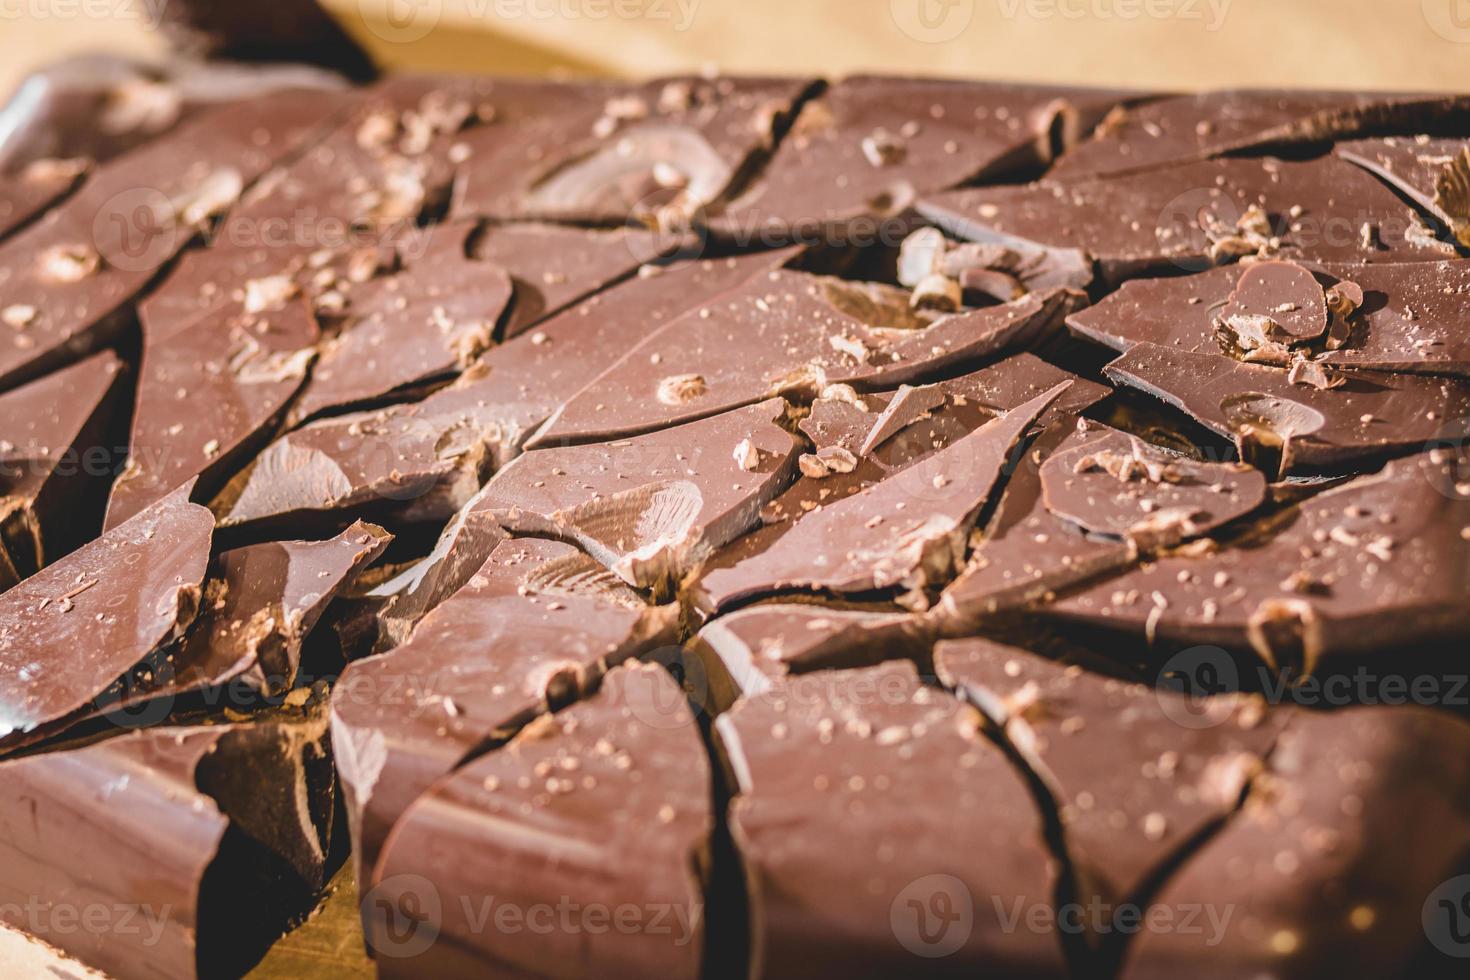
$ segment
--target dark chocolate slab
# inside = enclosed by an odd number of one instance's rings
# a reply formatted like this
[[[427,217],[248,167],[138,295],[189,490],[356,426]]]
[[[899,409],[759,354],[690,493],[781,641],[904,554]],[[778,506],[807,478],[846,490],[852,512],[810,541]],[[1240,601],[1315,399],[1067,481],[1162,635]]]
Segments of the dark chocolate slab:
[[[1344,375],[1341,386],[1329,389],[1293,383],[1288,371],[1270,366],[1238,362],[1219,354],[1197,353],[1140,342],[1104,370],[1113,383],[1135,388],[1173,405],[1208,428],[1235,441],[1244,459],[1251,460],[1279,456],[1279,471],[1340,468],[1421,447],[1462,433],[1462,421],[1470,412],[1470,383],[1440,378],[1360,372]]]
[[[1323,657],[1424,644],[1440,639],[1465,637],[1470,626],[1464,601],[1470,567],[1470,495],[1464,482],[1464,460],[1451,450],[1438,450],[1390,463],[1382,472],[1354,480],[1315,496],[1215,551],[1165,557],[1117,578],[1106,580],[1044,608],[1047,614],[1190,644],[1212,643],[1235,648],[1253,648],[1268,664],[1310,672]]]
[[[619,442],[538,450],[519,457],[487,483],[476,509],[492,515],[514,533],[548,536],[573,541],[631,585],[658,590],[679,582],[714,551],[758,524],[761,508],[789,485],[797,466],[797,439],[780,424],[790,407],[782,399],[771,399],[750,407]]]
[[[347,800],[360,881],[368,881],[391,827],[415,799],[477,748],[503,742],[536,717],[575,700],[593,687],[606,668],[673,640],[676,608],[651,608],[597,564],[568,544],[529,539],[504,541],[467,585],[418,624],[409,641],[391,652],[352,663],[333,691],[333,737]]]
[[[702,975],[706,900],[703,887],[714,820],[709,759],[695,721],[674,679],[659,665],[613,667],[597,692],[440,781],[406,810],[378,863],[374,895],[386,908],[368,910],[368,945],[377,951],[380,977],[483,977],[489,975],[578,975],[592,962],[601,975],[643,975],[693,979]],[[567,909],[563,927],[523,934],[482,926],[476,912],[498,905],[524,909]],[[444,900],[432,925],[438,936],[421,951],[402,942],[403,916],[418,913],[417,903],[430,888]]]
[[[1470,770],[1467,766],[1470,730],[1461,720],[1421,708],[1380,706],[1327,713],[1296,713],[1282,736],[1266,773],[1258,777],[1240,814],[1183,866],[1155,898],[1156,907],[1176,910],[1202,903],[1220,916],[1233,909],[1223,930],[1143,930],[1132,943],[1121,975],[1131,979],[1177,977],[1183,963],[1193,976],[1226,978],[1268,974],[1283,978],[1424,975],[1427,923],[1444,930],[1444,908],[1426,909],[1440,887],[1462,872],[1470,838]],[[1459,965],[1440,959],[1443,976],[1453,976]],[[1442,947],[1455,948],[1449,932],[1440,932]],[[1453,889],[1444,893],[1452,905],[1459,900]]]
[[[198,612],[214,523],[207,509],[190,504],[186,486],[89,544],[0,595],[0,754],[29,740],[37,729],[80,711],[122,675],[183,632]]]
[[[955,365],[978,360],[1035,342],[1081,300],[1076,293],[1062,292],[1027,297],[1010,304],[951,314],[911,309],[908,293],[882,284],[849,282],[792,271],[778,271],[688,312],[644,340],[564,406],[530,446],[623,437],[741,407],[778,394],[815,394],[832,383],[876,390],[926,380]]]
[[[799,698],[780,686],[740,703],[716,721],[719,748],[739,784],[730,812],[731,830],[747,871],[753,975],[774,978],[810,976],[817,972],[858,977],[909,975],[1046,977],[1067,975],[1058,934],[1051,929],[1005,928],[1001,919],[1017,907],[1051,909],[1056,871],[1029,788],[1002,751],[980,732],[980,715],[948,694],[922,685],[912,665],[898,663],[829,675],[822,698]]]
[[[1462,246],[1470,247],[1470,144],[1462,139],[1439,139],[1420,135],[1416,137],[1390,137],[1341,143],[1333,151],[1341,158],[1364,167],[1384,179],[1442,222]]]

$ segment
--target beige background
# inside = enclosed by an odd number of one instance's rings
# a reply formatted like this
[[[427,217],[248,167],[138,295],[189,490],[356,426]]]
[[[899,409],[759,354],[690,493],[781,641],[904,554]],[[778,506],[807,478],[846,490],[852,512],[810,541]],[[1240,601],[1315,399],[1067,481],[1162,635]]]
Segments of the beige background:
[[[1119,85],[1191,88],[1232,84],[1455,89],[1470,90],[1470,0],[325,0],[348,27],[388,64],[494,72],[634,75],[697,69],[713,64],[729,70],[845,72],[862,69]],[[162,50],[148,23],[161,0],[0,0],[0,87],[8,89],[26,69],[64,52],[101,48],[148,53]],[[273,0],[220,0],[224,2],[269,3]]]

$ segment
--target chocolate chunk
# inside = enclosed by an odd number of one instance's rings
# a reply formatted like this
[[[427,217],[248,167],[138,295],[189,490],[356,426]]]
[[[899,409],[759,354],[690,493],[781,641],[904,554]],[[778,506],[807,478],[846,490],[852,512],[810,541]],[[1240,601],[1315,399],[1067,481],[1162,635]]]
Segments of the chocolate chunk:
[[[455,208],[455,214],[602,224],[635,223],[670,229],[686,226],[693,217],[724,198],[770,150],[798,99],[814,85],[810,79],[676,77],[656,80],[640,85],[583,83],[573,86],[506,80],[489,97],[496,111],[495,125],[467,141],[470,157]]]
[[[36,730],[86,708],[92,700],[126,672],[181,635],[198,611],[214,522],[206,509],[188,503],[189,486],[184,486],[125,523],[7,591],[0,598],[0,754],[33,739]]]
[[[1462,599],[1470,569],[1470,539],[1462,532],[1470,523],[1470,498],[1462,478],[1464,461],[1446,449],[1391,462],[1383,471],[1328,490],[1266,521],[1218,550],[1198,555],[1168,556],[1045,607],[1045,613],[1193,645],[1205,643],[1256,651],[1269,665],[1311,673],[1322,658],[1464,637],[1470,625]]]
[[[193,56],[241,61],[300,62],[318,63],[358,80],[370,79],[377,73],[371,58],[316,0],[278,0],[268,5],[241,5],[205,0],[172,0],[162,10],[161,30],[177,48]]]
[[[1328,328],[1329,314],[1325,292],[1309,269],[1292,262],[1266,261],[1247,266],[1241,273],[1235,289],[1219,316],[1221,323],[1234,337],[1238,346],[1247,351],[1273,343],[1292,345],[1311,342],[1321,337]]]
[[[1465,100],[1451,96],[1405,94],[1250,90],[1227,90],[1166,98],[1118,110],[1101,123],[1092,138],[1063,155],[1050,172],[1058,178],[1117,175],[1150,170],[1253,148],[1328,140],[1387,125],[1413,126],[1416,122],[1460,118],[1467,110]]]
[[[0,189],[0,241],[25,226],[68,195],[78,184],[89,168],[87,161],[76,159],[63,160],[43,159],[34,162],[6,181]]]
[[[1421,447],[1453,431],[1455,421],[1470,413],[1470,386],[1463,382],[1409,375],[1351,374],[1343,385],[1331,391],[1292,383],[1286,372],[1273,367],[1237,362],[1219,354],[1200,354],[1141,342],[1104,369],[1114,383],[1139,389],[1180,409],[1208,428],[1235,441],[1243,458],[1269,465],[1279,456],[1279,472],[1339,468]]]
[[[592,230],[541,224],[493,225],[474,244],[474,257],[500,265],[512,275],[516,298],[503,336],[515,337],[543,319],[634,273],[642,265],[662,258],[685,243],[679,238],[632,229]]]
[[[1070,131],[1085,129],[1125,96],[1117,93],[1022,85],[856,76],[843,80],[814,101],[807,102],[763,173],[710,224],[717,235],[745,243],[772,244],[793,241],[826,241],[826,232],[841,230],[846,241],[886,234],[885,221],[905,210],[917,196],[1036,167],[1051,156],[1051,133],[1062,120]]]
[[[1126,683],[981,638],[940,643],[933,654],[942,679],[979,707],[1042,782],[1056,806],[1078,896],[1085,901],[1098,898],[1107,910],[1145,898],[1147,884],[1234,813],[1251,779],[1259,772],[1288,716],[1285,711],[1267,711],[1260,699],[1239,694],[1200,700],[1171,690]]]
[[[945,390],[936,385],[928,385],[916,388],[906,385],[899,388],[882,412],[874,422],[858,451],[859,455],[866,456],[879,446],[947,402]]]
[[[1188,538],[1207,533],[1259,508],[1267,499],[1267,482],[1262,472],[1244,464],[1198,462],[1145,443],[1137,437],[1113,430],[1104,430],[1095,436],[1061,448],[1041,465],[1040,474],[1043,504],[1050,513],[1089,532],[1123,539],[1142,551],[1174,546]]]
[[[763,552],[731,568],[718,570],[706,576],[704,588],[728,602],[777,592],[810,591],[844,595],[897,588],[907,594],[904,601],[926,606],[925,591],[942,583],[963,564],[969,534],[978,515],[1009,464],[1012,451],[1043,412],[1066,389],[1060,385],[935,453],[923,467],[904,469],[887,480],[808,514]]]
[[[83,516],[95,496],[98,478],[109,475],[114,462],[102,443],[126,372],[123,364],[112,352],[104,352],[0,396],[0,476],[0,592],[79,546],[97,527]]]
[[[1007,247],[1033,265],[1073,267],[1081,260],[1094,263],[1099,280],[1109,287],[1140,275],[1186,270],[1201,271],[1248,255],[1354,263],[1431,261],[1445,258],[1441,245],[1419,240],[1414,233],[1416,216],[1383,184],[1346,163],[1329,157],[1306,162],[1259,159],[1232,159],[1186,164],[1143,174],[1100,181],[1046,182],[1024,186],[964,189],[920,200],[917,210],[951,234],[978,244]]]
[[[197,478],[196,489],[207,498],[252,454],[283,416],[288,405],[306,381],[315,353],[319,329],[306,303],[295,299],[274,310],[241,317],[227,316],[229,308],[205,314],[198,322],[162,340],[150,336],[147,327],[128,464],[114,486],[107,513],[107,527],[117,526],[180,485]]]
[[[152,728],[81,747],[0,762],[6,793],[0,796],[0,919],[30,932],[110,975],[183,977],[235,975],[252,965],[294,917],[307,912],[324,880],[331,841],[334,789],[325,704],[320,703],[247,723]],[[98,908],[111,914],[105,928],[96,928]],[[76,927],[82,914],[91,916],[89,928]],[[250,903],[251,916],[238,916],[241,903]]]
[[[756,525],[761,508],[787,486],[796,468],[796,439],[779,424],[789,407],[778,398],[757,405],[621,442],[534,451],[518,458],[488,482],[477,509],[490,514],[515,533],[551,536],[575,542],[625,581],[637,587],[658,589],[677,582],[717,549]],[[747,443],[756,463],[749,467],[735,457],[735,450]]]
[[[1017,909],[1053,908],[1055,868],[1029,788],[1001,750],[980,734],[980,715],[945,693],[922,685],[912,665],[896,664],[827,675],[823,698],[800,698],[781,686],[742,701],[715,722],[719,747],[740,785],[730,812],[731,830],[745,865],[749,885],[752,973],[769,977],[796,977],[819,971],[852,976],[902,975],[939,968],[945,975],[1065,976],[1062,948],[1052,929],[1005,928],[1002,921]]]
[[[302,145],[343,98],[328,92],[292,92],[218,109],[170,134],[99,169],[82,190],[63,205],[0,246],[0,277],[7,281],[6,305],[35,309],[24,331],[0,325],[0,387],[8,387],[51,369],[106,342],[123,323],[126,304],[195,236],[195,225],[232,206],[240,193],[273,164]]]
[[[1186,934],[1181,930],[1142,930],[1131,946],[1121,975],[1130,979],[1178,976],[1179,964],[1207,959],[1222,976],[1324,976],[1345,973],[1376,976],[1423,975],[1415,964],[1426,944],[1426,923],[1444,923],[1444,907],[1429,907],[1437,889],[1463,871],[1463,857],[1470,844],[1470,773],[1465,762],[1470,730],[1459,720],[1421,708],[1377,707],[1325,713],[1297,713],[1282,736],[1266,773],[1257,778],[1241,812],[1166,882],[1154,901],[1157,908],[1179,910],[1194,903],[1235,912],[1221,927]]]
[[[905,293],[880,284],[855,283],[781,270],[684,314],[647,338],[569,402],[530,445],[618,438],[748,405],[776,394],[815,394],[833,383],[876,389],[927,379],[951,366],[1030,344],[1050,330],[1056,319],[1080,301],[1075,294],[1059,292],[1043,297],[1030,296],[1012,304],[950,315],[911,310]]]
[[[466,257],[466,240],[476,226],[448,226],[435,228],[427,251],[408,272],[368,282],[352,293],[350,318],[337,336],[325,344],[306,387],[291,413],[295,419],[306,419],[326,411],[379,400],[405,388],[447,378],[464,369],[493,344],[498,321],[512,299],[511,277],[498,266]]]
[[[1462,246],[1470,247],[1470,144],[1463,140],[1421,136],[1374,139],[1339,144],[1334,151],[1341,158],[1364,167],[1384,179],[1444,224]]]
[[[368,938],[383,977],[482,974],[485,970],[514,972],[581,971],[589,961],[612,973],[694,978],[701,976],[706,904],[704,890],[714,818],[709,760],[694,720],[675,681],[658,665],[614,667],[597,693],[440,781],[405,813],[381,859],[373,895],[383,905],[368,912]],[[481,925],[476,918],[480,907],[568,908],[567,925],[532,938]],[[402,942],[402,928],[421,912],[418,902],[429,889],[444,898],[439,915],[416,926],[434,930],[438,938],[420,951]]]
[[[503,743],[534,718],[571,703],[593,688],[605,669],[672,640],[677,609],[650,607],[593,561],[566,543],[527,539],[503,542],[470,582],[420,623],[409,641],[391,652],[351,664],[333,691],[333,737],[347,801],[360,881],[368,881],[389,831],[412,802],[477,748]]]

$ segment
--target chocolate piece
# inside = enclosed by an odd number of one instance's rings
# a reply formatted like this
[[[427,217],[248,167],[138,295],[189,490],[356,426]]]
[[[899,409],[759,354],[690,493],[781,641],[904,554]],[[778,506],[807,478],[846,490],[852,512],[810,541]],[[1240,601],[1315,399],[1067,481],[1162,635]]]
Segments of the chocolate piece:
[[[239,974],[258,958],[294,916],[307,912],[324,879],[332,829],[334,782],[323,702],[306,708],[240,724],[157,728],[123,735],[83,747],[0,762],[6,793],[0,795],[0,917],[112,975],[188,978]],[[109,913],[105,928],[97,928],[97,909]],[[237,915],[241,903],[249,903],[250,916]]]
[[[475,258],[498,265],[510,273],[514,283],[514,302],[503,336],[513,338],[543,319],[634,273],[641,265],[661,259],[685,243],[679,238],[631,229],[599,230],[581,229],[542,224],[491,225],[472,247]]]
[[[121,324],[125,305],[194,237],[196,225],[227,209],[270,165],[297,149],[341,102],[342,96],[325,92],[290,92],[214,110],[175,132],[100,168],[84,189],[40,221],[0,245],[0,279],[6,282],[6,304],[36,311],[23,328],[0,324],[0,387],[8,387],[38,375],[105,343]]]
[[[368,944],[378,950],[379,973],[385,977],[468,977],[500,973],[579,972],[589,963],[613,974],[692,978],[701,977],[709,842],[714,824],[709,760],[694,720],[675,681],[658,665],[614,667],[593,695],[439,782],[404,814],[379,862],[374,897],[384,905],[368,911]],[[498,904],[522,909],[571,907],[567,927],[529,936],[481,927],[475,909]],[[416,955],[401,943],[402,914],[413,916],[425,885],[442,896],[455,896],[432,922],[438,938]],[[638,924],[629,929],[625,911],[637,908]],[[617,928],[605,928],[614,912],[625,917]]]
[[[1125,683],[983,639],[939,643],[934,655],[941,678],[980,708],[1043,783],[1056,806],[1077,895],[1085,903],[1097,899],[1108,911],[1144,898],[1148,884],[1235,811],[1250,780],[1261,768],[1287,718],[1286,711],[1267,712],[1260,699],[1236,694],[1202,700],[1169,690]]]
[[[83,709],[119,677],[181,634],[198,611],[214,522],[207,510],[189,503],[187,485],[115,529],[0,595],[0,754],[30,740],[34,731]]]
[[[1131,945],[1121,975],[1131,979],[1177,976],[1180,963],[1203,964],[1204,975],[1310,977],[1348,973],[1373,976],[1424,975],[1414,964],[1425,946],[1427,923],[1444,923],[1444,906],[1429,907],[1438,888],[1461,872],[1470,837],[1470,773],[1466,761],[1470,730],[1456,718],[1419,708],[1373,707],[1294,715],[1264,775],[1258,777],[1241,813],[1173,875],[1156,897],[1156,907],[1178,910],[1197,902],[1236,910],[1223,930],[1142,930]],[[1444,934],[1441,949],[1453,942]]]
[[[419,623],[410,640],[390,653],[352,663],[333,691],[333,737],[345,791],[360,881],[368,881],[389,830],[415,799],[477,749],[503,743],[534,718],[581,698],[610,666],[672,641],[676,608],[651,608],[584,554],[564,543],[528,539],[503,542],[466,586]]]
[[[1417,233],[1417,216],[1379,182],[1343,161],[1328,157],[1306,162],[1259,159],[1231,159],[1185,164],[1154,172],[1100,181],[1044,182],[1027,186],[967,189],[928,197],[916,205],[923,215],[957,237],[979,244],[1009,248],[1031,266],[1070,268],[1090,260],[1102,285],[1112,286],[1139,275],[1186,270],[1199,271],[1249,255],[1355,263],[1410,262],[1444,259],[1444,243],[1424,241]]]
[[[796,468],[796,439],[779,424],[789,409],[784,401],[772,398],[758,405],[617,443],[539,450],[519,457],[487,483],[477,510],[491,514],[514,533],[550,536],[573,541],[631,585],[656,590],[678,582],[717,549],[756,525],[761,508],[787,486]]]
[[[619,438],[741,407],[778,394],[815,394],[833,383],[876,389],[922,380],[954,365],[1034,342],[1080,299],[1074,294],[1058,292],[1001,306],[950,315],[911,310],[906,293],[879,284],[853,283],[791,271],[778,271],[687,313],[647,338],[569,402],[530,445]]]
[[[865,456],[909,426],[927,416],[932,411],[948,402],[944,390],[936,385],[928,385],[916,388],[903,384],[873,424],[858,451],[859,455]]]
[[[1330,391],[1293,383],[1286,372],[1273,367],[1237,362],[1218,354],[1199,354],[1140,342],[1108,366],[1104,373],[1115,383],[1139,389],[1181,410],[1212,430],[1235,441],[1243,459],[1259,460],[1278,455],[1281,474],[1302,468],[1321,469],[1348,466],[1382,456],[1422,447],[1452,431],[1456,421],[1470,414],[1470,384],[1428,377],[1353,373],[1342,386]]]
[[[1462,246],[1470,247],[1470,144],[1458,139],[1436,139],[1420,135],[1416,137],[1392,137],[1339,144],[1334,151],[1341,158],[1364,167],[1384,179],[1444,224]]]
[[[780,686],[738,704],[715,722],[719,746],[740,787],[730,811],[731,832],[745,864],[750,902],[752,974],[772,978],[814,975],[887,976],[936,971],[944,975],[1066,976],[1062,947],[1051,929],[1005,928],[1002,920],[1019,908],[1052,907],[1055,869],[1029,789],[1001,750],[979,733],[980,715],[945,693],[923,686],[911,665],[898,663],[828,676],[821,699],[798,698]]]
[[[327,342],[291,415],[299,421],[330,410],[378,400],[406,388],[449,377],[467,368],[494,340],[497,323],[513,297],[510,277],[498,266],[466,257],[466,238],[473,234],[476,226],[452,225],[435,228],[427,253],[408,272],[367,283],[352,292],[351,317],[338,336]]]
[[[113,461],[101,444],[126,371],[121,361],[109,351],[0,395],[0,476],[0,592],[42,568],[82,543],[96,528],[83,509],[91,504],[97,478],[109,474]]]
[[[185,482],[197,480],[196,489],[204,497],[214,494],[227,474],[233,473],[278,423],[292,399],[305,383],[315,352],[319,329],[306,303],[295,300],[255,315],[231,316],[226,306],[165,339],[152,336],[145,322],[143,356],[128,463],[115,484],[108,507],[107,526],[113,528]]]
[[[1117,110],[1100,125],[1092,138],[1062,155],[1049,174],[1068,179],[1125,174],[1218,156],[1239,150],[1328,140],[1387,125],[1412,126],[1416,123],[1463,117],[1468,108],[1464,99],[1452,96],[1407,94],[1252,90],[1229,90],[1172,97]]]
[[[495,125],[467,142],[471,154],[454,213],[492,216],[499,219],[535,219],[605,225],[635,223],[674,230],[726,196],[771,148],[796,102],[814,83],[807,79],[720,78],[679,77],[654,80],[637,86],[615,83],[581,83],[574,86],[506,80],[498,83],[489,100],[496,110]]]
[[[710,224],[717,235],[744,243],[770,244],[793,241],[826,241],[827,232],[842,230],[845,241],[872,240],[889,232],[884,223],[906,209],[917,196],[1036,167],[1049,159],[1053,129],[1085,130],[1125,96],[1118,93],[1035,86],[855,75],[842,81],[804,107],[763,173]]]
[[[1326,491],[1290,509],[1221,549],[1196,556],[1168,556],[1043,608],[1045,613],[1173,641],[1254,649],[1269,665],[1311,673],[1322,657],[1429,643],[1437,639],[1463,637],[1470,622],[1462,600],[1470,571],[1470,497],[1462,480],[1464,461],[1449,450],[1438,450],[1390,463],[1381,473],[1363,477]]]
[[[360,81],[377,74],[371,58],[333,19],[316,0],[278,0],[266,5],[243,5],[215,0],[172,0],[161,9],[163,33],[182,51],[195,56],[245,61],[309,62],[324,65]]]
[[[1140,551],[1171,547],[1188,538],[1207,533],[1259,508],[1267,499],[1266,477],[1258,470],[1244,464],[1198,462],[1154,447],[1131,435],[1107,429],[1096,436],[1065,445],[1041,464],[1040,475],[1043,504],[1052,515],[1075,524],[1088,533],[1124,539]]]
[[[906,601],[924,607],[926,590],[941,584],[962,565],[970,529],[1008,465],[1012,451],[1043,412],[1066,388],[1059,386],[935,453],[924,467],[905,469],[883,482],[805,516],[764,552],[727,570],[714,571],[705,579],[708,592],[732,601],[785,591],[813,591],[841,595],[897,588],[908,594]]]
[[[68,195],[78,184],[89,168],[87,161],[76,159],[63,160],[43,159],[34,162],[0,186],[0,240],[28,224]]]

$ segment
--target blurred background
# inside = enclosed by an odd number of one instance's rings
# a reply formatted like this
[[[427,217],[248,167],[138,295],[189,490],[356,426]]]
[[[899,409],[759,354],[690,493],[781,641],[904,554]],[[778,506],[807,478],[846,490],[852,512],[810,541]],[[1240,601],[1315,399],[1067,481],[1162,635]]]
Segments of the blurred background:
[[[730,71],[844,73],[861,70],[1185,89],[1227,85],[1470,90],[1470,0],[324,0],[343,25],[386,65],[499,73],[631,76],[697,70],[713,64]],[[64,54],[99,49],[142,54],[162,52],[162,42],[152,29],[166,0],[0,0],[0,86],[8,91],[28,69]]]

